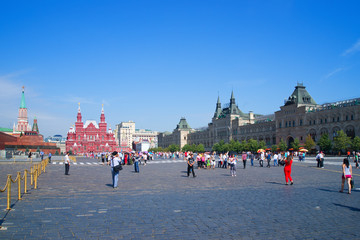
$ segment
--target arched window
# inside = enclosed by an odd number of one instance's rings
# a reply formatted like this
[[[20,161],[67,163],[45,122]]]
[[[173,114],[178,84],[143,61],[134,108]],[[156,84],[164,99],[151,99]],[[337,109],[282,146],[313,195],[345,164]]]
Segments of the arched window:
[[[312,137],[315,142],[316,140],[316,130],[315,129],[311,129],[309,132],[310,136]]]
[[[347,134],[347,136],[353,139],[355,136],[355,131],[354,127],[350,125],[351,126],[347,126],[345,129],[345,133]]]
[[[337,132],[341,130],[340,129],[339,127],[334,127],[332,131],[333,138],[334,137],[338,135]]]

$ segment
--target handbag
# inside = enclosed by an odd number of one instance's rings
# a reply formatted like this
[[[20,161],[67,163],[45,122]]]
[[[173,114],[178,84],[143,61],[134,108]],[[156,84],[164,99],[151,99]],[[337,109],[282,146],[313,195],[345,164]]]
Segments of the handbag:
[[[121,164],[114,166],[113,169],[115,172],[118,172],[123,169],[121,165]]]

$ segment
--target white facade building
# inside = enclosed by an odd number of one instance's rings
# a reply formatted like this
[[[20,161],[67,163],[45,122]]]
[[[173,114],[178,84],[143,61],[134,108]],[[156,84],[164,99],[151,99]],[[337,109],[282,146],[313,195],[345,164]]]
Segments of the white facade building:
[[[137,143],[141,142],[146,141],[150,143],[150,148],[154,148],[157,147],[158,143],[158,137],[157,139],[158,132],[149,130],[147,129],[135,129],[135,122],[131,121],[127,121],[129,122],[121,122],[120,124],[116,125],[116,141],[118,142],[120,147],[126,147],[133,148],[133,142]]]

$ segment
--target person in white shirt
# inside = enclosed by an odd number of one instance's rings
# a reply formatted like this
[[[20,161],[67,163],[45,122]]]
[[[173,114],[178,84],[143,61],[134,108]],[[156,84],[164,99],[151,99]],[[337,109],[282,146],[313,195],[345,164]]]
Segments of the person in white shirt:
[[[274,166],[279,166],[278,161],[278,155],[276,152],[273,157],[274,159]]]
[[[119,165],[121,165],[121,160],[117,151],[114,151],[112,154],[113,157],[111,161],[110,161],[112,176],[113,184],[113,188],[117,188],[118,186],[118,181],[119,171],[115,168]]]
[[[260,164],[260,167],[263,167],[263,165],[265,158],[265,153],[263,152],[261,152],[259,164]]]
[[[64,164],[65,166],[65,175],[69,175],[70,162],[69,153],[68,151],[65,156]]]

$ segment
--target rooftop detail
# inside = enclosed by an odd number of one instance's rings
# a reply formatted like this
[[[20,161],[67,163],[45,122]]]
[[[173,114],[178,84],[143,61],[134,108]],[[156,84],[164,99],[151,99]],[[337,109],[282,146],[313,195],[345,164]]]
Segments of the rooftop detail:
[[[285,100],[285,106],[296,104],[297,106],[302,105],[316,105],[316,103],[314,100],[307,91],[305,85],[304,87],[303,83],[298,83],[294,91],[288,99],[289,100]]]
[[[95,120],[87,120],[85,123],[83,128],[87,128],[90,124],[93,124],[95,127],[96,128],[98,129],[99,127]]]
[[[191,129],[191,128],[184,117],[183,116],[180,120],[179,124],[177,125],[176,129],[181,130],[186,130]]]
[[[357,98],[355,99],[346,100],[342,101],[338,101],[336,102],[323,104],[317,107],[309,108],[308,112],[315,112],[319,111],[328,110],[339,108],[348,107],[353,106],[360,105],[360,98]]]
[[[22,94],[20,108],[26,108],[25,99],[24,92],[24,88],[25,88],[23,85],[22,90]]]

